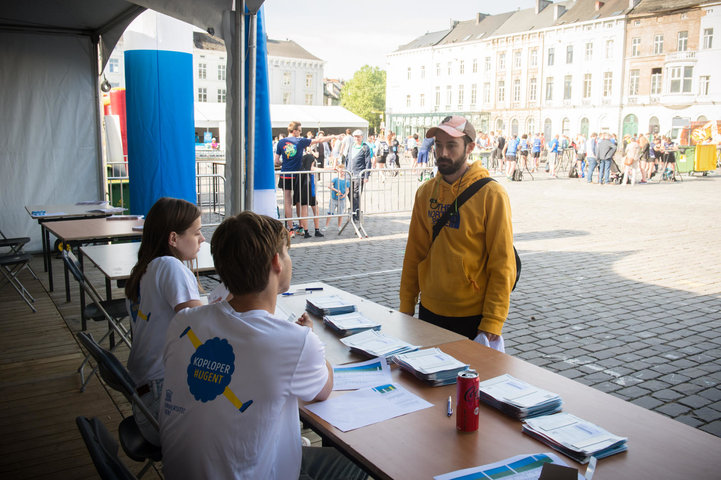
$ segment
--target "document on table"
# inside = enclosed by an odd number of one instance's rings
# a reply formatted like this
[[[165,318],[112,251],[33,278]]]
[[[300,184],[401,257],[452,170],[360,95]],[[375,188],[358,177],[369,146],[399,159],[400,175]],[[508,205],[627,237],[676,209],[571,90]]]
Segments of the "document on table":
[[[392,380],[389,366],[384,356],[367,361],[358,363],[349,364],[333,367],[333,373],[334,379],[333,390],[357,390],[357,389],[390,383]]]
[[[518,455],[492,464],[460,470],[441,475],[435,476],[433,480],[473,480],[502,478],[505,480],[537,480],[539,477],[544,464],[549,463],[565,466],[568,466],[561,458],[551,452],[545,453],[526,455]],[[583,480],[584,478],[579,472],[577,480]]]
[[[312,412],[340,430],[345,432],[403,415],[430,407],[433,405],[400,386],[392,384],[386,384],[370,388],[366,388],[335,397],[325,401],[307,405],[306,409]]]

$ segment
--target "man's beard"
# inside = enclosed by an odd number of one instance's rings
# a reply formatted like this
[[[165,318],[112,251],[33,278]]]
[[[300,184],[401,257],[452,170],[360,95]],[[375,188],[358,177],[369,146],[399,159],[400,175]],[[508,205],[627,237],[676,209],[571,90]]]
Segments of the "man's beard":
[[[440,174],[444,175],[451,175],[455,173],[466,163],[467,157],[464,156],[455,161],[454,161],[448,157],[439,157],[436,161],[436,165]]]

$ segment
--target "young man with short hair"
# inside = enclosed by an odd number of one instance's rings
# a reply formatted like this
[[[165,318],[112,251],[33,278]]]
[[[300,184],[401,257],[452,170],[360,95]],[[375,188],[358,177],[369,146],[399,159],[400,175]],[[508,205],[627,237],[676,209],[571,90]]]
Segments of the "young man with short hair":
[[[286,479],[335,478],[361,479],[367,476],[334,449],[301,448],[298,401],[322,401],[329,397],[333,384],[332,368],[325,359],[324,346],[312,330],[312,322],[305,312],[296,323],[275,316],[277,296],[289,289],[292,272],[292,262],[288,252],[290,241],[281,221],[247,211],[225,220],[213,234],[211,249],[216,271],[233,297],[228,300],[184,311],[174,317],[168,329],[164,353],[165,378],[160,417],[160,430],[163,453],[163,469],[166,479]]]

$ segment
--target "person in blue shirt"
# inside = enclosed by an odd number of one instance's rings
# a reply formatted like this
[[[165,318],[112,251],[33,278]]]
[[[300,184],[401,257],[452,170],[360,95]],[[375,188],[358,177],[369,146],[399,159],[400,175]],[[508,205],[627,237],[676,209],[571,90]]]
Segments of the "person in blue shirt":
[[[537,171],[538,165],[540,158],[540,154],[542,147],[542,142],[538,132],[534,137],[532,144],[531,153],[532,160],[531,161],[531,172],[533,173]]]
[[[559,136],[557,133],[549,144],[549,149],[548,166],[549,176],[553,178],[557,178],[555,172],[555,165],[556,161],[559,151],[560,146],[559,141]]]
[[[510,140],[506,144],[504,150],[505,157],[506,163],[506,175],[508,179],[512,179],[512,175],[516,168],[516,159],[519,145],[520,141],[518,137],[514,134]]]
[[[330,186],[331,194],[328,211],[328,215],[338,215],[338,231],[340,234],[342,227],[342,216],[346,211],[346,199],[349,193],[350,181],[346,176],[342,161],[339,160],[336,166],[337,177],[333,178]],[[327,216],[326,223],[326,230],[330,222],[331,218]]]
[[[301,206],[301,195],[309,193],[302,192],[299,175],[294,173],[300,171],[302,167],[302,158],[305,150],[308,146],[329,141],[339,136],[319,136],[313,139],[301,137],[302,130],[300,121],[292,121],[287,128],[289,135],[278,142],[275,152],[275,165],[282,167],[277,188],[283,189],[284,199],[284,218],[292,218],[292,205],[295,204],[298,216],[302,217],[307,216],[307,200],[305,206]],[[301,226],[297,233],[302,236],[305,232],[306,220],[301,220]],[[292,220],[287,220],[287,227],[293,238]]]

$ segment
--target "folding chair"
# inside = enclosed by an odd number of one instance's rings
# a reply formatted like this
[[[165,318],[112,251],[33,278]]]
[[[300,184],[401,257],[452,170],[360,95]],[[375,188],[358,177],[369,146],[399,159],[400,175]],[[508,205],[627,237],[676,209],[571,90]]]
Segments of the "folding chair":
[[[124,464],[118,459],[118,446],[110,433],[101,421],[96,416],[90,419],[79,415],[76,419],[76,423],[99,475],[102,480],[135,480],[136,478]]]
[[[10,253],[23,253],[22,251],[25,244],[27,244],[31,240],[30,237],[15,237],[11,238],[7,237],[1,230],[0,232],[0,248],[10,248]],[[39,280],[37,276],[31,267],[29,263],[25,266],[31,274],[35,280]]]
[[[37,311],[33,304],[35,299],[24,286],[17,277],[21,270],[27,266],[31,258],[31,254],[21,252],[19,253],[8,253],[0,255],[0,270],[5,278],[5,282],[1,283],[0,287],[6,283],[11,284],[28,306],[35,312]]]
[[[81,312],[82,317],[96,321],[107,321],[108,330],[98,342],[102,342],[110,335],[110,352],[114,351],[120,343],[114,344],[114,332],[118,333],[121,341],[129,347],[131,346],[130,333],[121,322],[128,314],[125,299],[103,300],[95,288],[87,279],[78,264],[77,260],[72,252],[64,250],[62,256],[67,269],[73,276],[79,284],[80,288],[84,289],[91,301]],[[94,370],[86,378],[83,370],[90,357],[88,353],[78,369],[81,376],[81,391],[84,391],[88,381],[93,376]]]
[[[90,333],[78,332],[77,336],[83,346],[96,361],[98,372],[107,385],[123,394],[129,402],[140,409],[142,413],[152,424],[155,428],[159,428],[158,421],[142,401],[136,390],[136,386],[129,373],[119,360],[110,352],[105,350],[96,343]],[[122,420],[118,428],[120,443],[125,453],[132,459],[139,462],[148,461],[138,475],[138,479],[156,462],[162,460],[161,448],[150,443],[143,437],[136,424],[135,417],[131,415]]]

